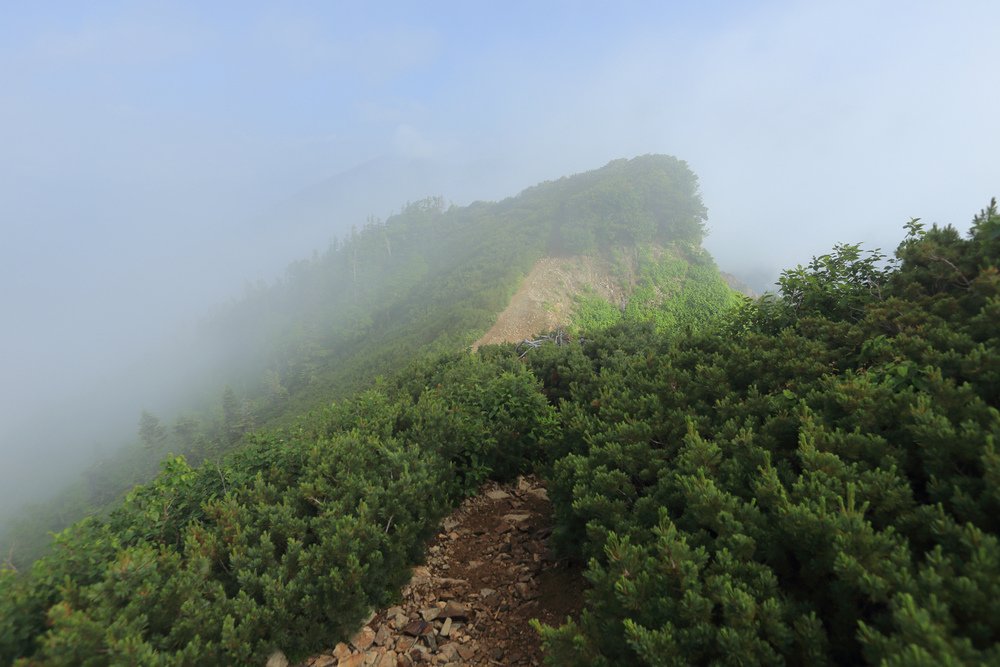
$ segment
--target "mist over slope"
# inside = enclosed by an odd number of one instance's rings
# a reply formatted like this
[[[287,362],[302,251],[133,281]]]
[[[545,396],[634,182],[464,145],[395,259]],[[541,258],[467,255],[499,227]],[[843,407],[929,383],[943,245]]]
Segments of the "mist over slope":
[[[998,89],[988,86],[1000,44],[992,35],[1000,5],[972,0],[960,8],[929,2],[815,4],[776,0],[752,5],[640,3],[623,12],[616,6],[401,6],[377,9],[316,3],[284,7],[250,1],[239,8],[184,2],[45,7],[26,3],[7,6],[0,21],[0,146],[0,304],[0,367],[11,380],[0,387],[1,488],[21,498],[43,493],[134,429],[135,413],[174,402],[188,380],[163,380],[185,362],[197,316],[259,280],[272,281],[286,265],[375,218],[380,219],[429,194],[462,204],[497,199],[536,182],[646,151],[682,154],[703,179],[713,230],[705,245],[719,263],[759,292],[771,289],[780,269],[846,238],[891,248],[900,222],[914,215],[937,221],[961,220],[970,203],[987,198],[999,178],[1000,133],[994,131]],[[373,194],[367,206],[354,191]]]
[[[995,322],[1000,311],[1000,215],[995,200],[974,219],[969,235],[912,220],[894,258],[847,243],[781,274],[780,294],[711,313],[711,289],[656,302],[669,277],[715,266],[704,261],[658,262],[621,310],[603,299],[584,300],[582,312],[597,325],[584,338],[522,350],[511,344],[468,350],[422,349],[393,375],[278,427],[247,434],[249,412],[231,389],[223,394],[221,436],[240,446],[224,459],[193,467],[181,457],[169,457],[152,483],[135,489],[109,515],[75,523],[28,572],[0,569],[0,658],[20,664],[260,664],[277,650],[297,661],[350,637],[371,610],[394,602],[448,507],[492,481],[539,471],[548,481],[554,521],[548,548],[586,568],[585,610],[559,627],[539,627],[549,662],[566,665],[695,663],[788,664],[994,664],[1000,656],[998,472],[1000,360]],[[646,157],[561,182],[575,220],[575,196],[607,214],[598,225],[558,227],[560,247],[673,229],[698,234],[688,215],[647,217],[633,204],[664,189],[601,187],[627,172],[629,184],[664,183],[663,172],[645,182],[634,166],[676,164]],[[167,436],[154,416],[143,416],[142,438],[153,448]],[[425,203],[415,211],[454,234],[456,221]],[[430,628],[416,617],[405,652]],[[351,277],[366,255],[346,244]],[[635,303],[648,307],[645,317],[629,317]],[[368,657],[397,657],[384,645]],[[400,318],[411,334],[420,318]],[[324,387],[307,376],[305,393]],[[294,397],[294,390],[251,408]]]
[[[605,168],[540,184],[499,202],[452,206],[439,197],[419,200],[384,220],[373,219],[333,242],[325,251],[289,265],[282,279],[250,285],[242,296],[217,309],[164,357],[179,361],[130,373],[152,387],[159,379],[168,389],[101,414],[114,414],[120,434],[81,466],[83,475],[52,503],[31,510],[1,542],[25,559],[38,555],[47,530],[57,530],[76,518],[105,507],[133,484],[154,475],[159,460],[170,453],[186,455],[192,463],[216,458],[239,446],[246,431],[288,420],[371,383],[377,374],[391,374],[427,349],[454,350],[469,346],[493,324],[533,265],[542,257],[593,257],[609,269],[622,274],[622,296],[646,294],[629,304],[595,300],[584,294],[568,296],[582,321],[610,323],[616,318],[661,318],[665,327],[683,322],[670,309],[687,310],[683,295],[698,295],[705,312],[725,307],[731,298],[709,256],[700,248],[706,212],[699,195],[697,179],[684,162],[665,155],[610,162]],[[59,423],[65,443],[87,446],[71,421]],[[62,488],[59,479],[47,478],[47,492]],[[666,247],[672,248],[670,266],[659,261]],[[22,499],[10,493],[12,509]]]
[[[11,323],[0,335],[9,339],[3,350],[7,372],[19,380],[0,387],[0,522],[24,503],[42,499],[135,436],[137,416],[144,409],[170,416],[205,403],[204,392],[218,392],[219,381],[206,380],[205,368],[214,368],[232,342],[208,343],[203,335],[205,324],[220,308],[283,276],[289,264],[322,251],[374,220],[383,221],[411,203],[442,192],[463,202],[481,198],[497,198],[525,186],[523,179],[507,172],[499,161],[468,161],[456,164],[440,159],[387,155],[372,159],[277,198],[247,197],[259,210],[235,206],[214,211],[129,204],[125,209],[156,231],[139,244],[134,232],[108,242],[121,248],[113,262],[94,254],[76,252],[88,242],[82,231],[36,248],[15,229],[4,251],[26,245],[7,267],[51,265],[33,286],[16,281],[3,285]],[[37,330],[30,345],[18,339],[29,326]]]

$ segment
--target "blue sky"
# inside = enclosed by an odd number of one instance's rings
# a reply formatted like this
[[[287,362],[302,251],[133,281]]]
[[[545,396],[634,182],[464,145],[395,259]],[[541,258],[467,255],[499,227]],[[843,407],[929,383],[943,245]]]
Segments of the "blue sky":
[[[237,295],[245,279],[272,278],[285,263],[324,245],[359,213],[331,212],[331,229],[281,230],[285,244],[253,220],[305,189],[375,158],[418,159],[452,177],[433,181],[440,194],[458,203],[506,196],[543,179],[595,168],[615,158],[659,151],[686,159],[701,178],[711,232],[707,245],[724,268],[767,278],[844,240],[892,249],[911,215],[962,226],[1000,189],[1000,131],[997,126],[1000,2],[506,2],[502,3],[0,2],[0,293],[5,325],[0,336],[0,361],[9,380],[0,393],[0,425],[50,410],[47,401],[111,392],[100,380],[221,300]],[[384,191],[369,211],[382,217],[412,196]]]

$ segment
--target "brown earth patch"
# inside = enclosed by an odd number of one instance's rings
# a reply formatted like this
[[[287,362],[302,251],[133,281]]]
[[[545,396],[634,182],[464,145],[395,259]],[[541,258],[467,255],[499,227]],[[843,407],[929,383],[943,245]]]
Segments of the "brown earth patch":
[[[613,276],[610,264],[605,260],[588,256],[573,256],[568,257],[547,257],[538,261],[524,279],[520,287],[492,327],[473,345],[473,350],[483,345],[507,342],[518,342],[531,338],[536,334],[552,331],[569,323],[574,305],[574,298],[589,289],[616,305],[625,298],[626,292]]]

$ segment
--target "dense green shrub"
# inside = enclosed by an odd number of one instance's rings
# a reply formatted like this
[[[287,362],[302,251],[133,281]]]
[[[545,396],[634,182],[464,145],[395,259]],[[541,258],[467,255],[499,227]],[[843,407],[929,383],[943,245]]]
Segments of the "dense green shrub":
[[[535,468],[548,476],[555,517],[554,544],[563,555],[587,563],[586,607],[578,619],[542,631],[550,663],[587,665],[762,664],[1000,664],[1000,359],[1000,217],[994,204],[975,218],[969,237],[913,221],[894,261],[847,245],[781,276],[781,294],[724,311],[731,294],[718,289],[711,264],[691,255],[684,263],[648,265],[633,312],[603,331],[585,331],[585,342],[533,349],[522,357],[511,345],[417,357],[405,370],[344,401],[329,402],[283,427],[247,435],[245,446],[221,461],[192,466],[182,457],[167,458],[153,483],[135,489],[111,515],[79,522],[61,533],[52,552],[26,572],[0,571],[0,661],[27,664],[259,664],[276,647],[297,658],[347,635],[370,608],[391,601],[445,510],[489,478],[506,479]],[[651,223],[631,206],[644,197],[640,180],[622,199],[616,233],[655,241],[660,225],[689,224],[697,215]],[[682,273],[701,286],[672,301],[656,295]],[[408,215],[431,219],[443,212],[425,204]],[[385,359],[408,358],[405,348],[381,351]],[[444,325],[416,317],[429,331]]]
[[[107,513],[133,485],[148,481],[158,473],[160,460],[170,454],[183,455],[193,466],[241,447],[244,434],[256,428],[284,427],[306,413],[369,386],[375,376],[394,374],[423,354],[464,349],[491,326],[533,264],[543,256],[570,252],[596,254],[618,252],[640,240],[665,246],[678,241],[697,248],[702,237],[705,214],[694,175],[684,162],[668,156],[648,155],[539,185],[499,202],[476,202],[466,207],[450,206],[439,196],[411,203],[384,221],[373,219],[309,258],[290,265],[280,281],[249,285],[244,296],[223,307],[202,322],[197,343],[183,353],[204,361],[200,379],[185,390],[177,405],[195,413],[179,417],[170,429],[148,414],[144,446],[125,446],[99,461],[88,467],[77,484],[49,503],[32,508],[25,518],[0,527],[0,551],[24,568],[45,551],[49,532],[57,532],[82,516]]]
[[[0,582],[0,661],[28,655],[39,664],[259,664],[277,647],[298,658],[347,636],[369,609],[389,602],[407,578],[444,511],[491,475],[503,479],[530,468],[541,457],[556,427],[555,411],[541,393],[535,377],[511,355],[486,358],[454,354],[419,360],[398,378],[312,414],[287,431],[261,434],[223,464],[190,468],[182,458],[168,459],[154,483],[135,489],[107,521],[88,520],[64,532],[52,554],[36,562],[29,577],[3,572]]]
[[[893,263],[849,245],[782,275],[780,300],[764,299],[690,336],[653,337],[646,328],[623,324],[582,349],[549,351],[531,364],[551,395],[559,397],[562,428],[550,487],[558,522],[556,536],[564,553],[589,562],[587,606],[579,621],[543,630],[552,664],[997,664],[1000,660],[1000,549],[997,541],[1000,419],[997,387],[1000,221],[995,204],[977,217],[967,240],[950,228],[924,230],[915,220]],[[597,379],[566,383],[553,368],[591,368]]]

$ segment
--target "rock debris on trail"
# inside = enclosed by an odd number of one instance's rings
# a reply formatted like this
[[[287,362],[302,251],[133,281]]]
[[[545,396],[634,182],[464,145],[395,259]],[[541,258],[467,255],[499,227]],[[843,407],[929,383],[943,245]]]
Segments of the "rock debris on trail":
[[[521,478],[514,485],[487,485],[479,495],[469,499],[443,521],[441,531],[429,546],[427,563],[414,569],[413,578],[402,590],[402,600],[398,605],[378,611],[348,643],[341,643],[327,653],[313,657],[303,664],[313,667],[406,667],[417,665],[541,665],[540,639],[529,623],[533,617],[550,624],[561,624],[568,615],[576,615],[582,603],[582,579],[579,570],[555,561],[547,544],[551,532],[550,505],[544,488],[535,478]]]

